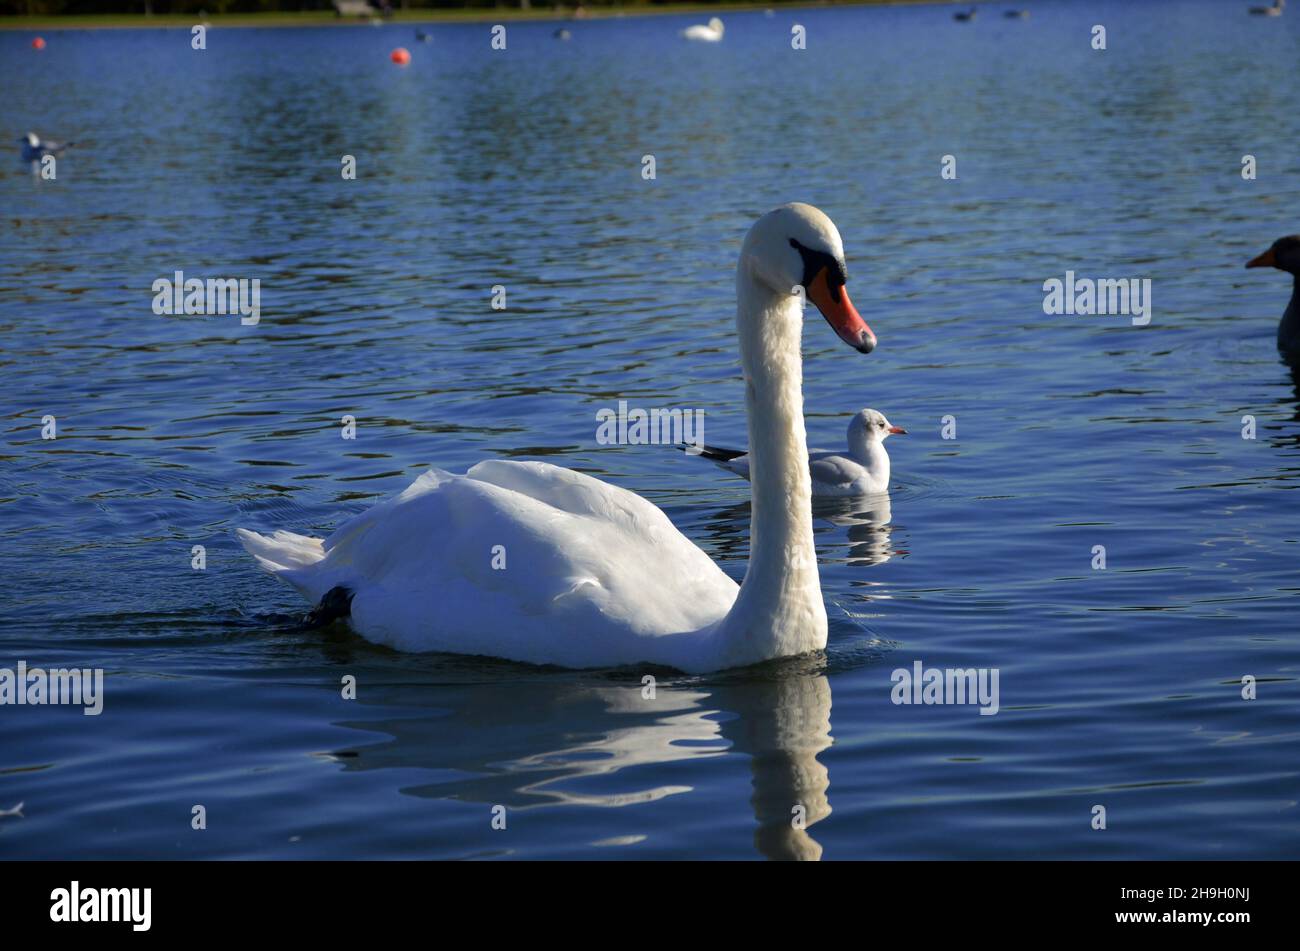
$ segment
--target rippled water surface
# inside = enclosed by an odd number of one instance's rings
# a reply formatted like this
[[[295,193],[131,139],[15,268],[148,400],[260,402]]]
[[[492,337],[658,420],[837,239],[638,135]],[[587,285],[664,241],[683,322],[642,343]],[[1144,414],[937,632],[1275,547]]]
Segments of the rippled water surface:
[[[0,706],[0,811],[23,801],[23,817],[0,817],[0,857],[1300,857],[1300,631],[1300,383],[1273,349],[1288,279],[1241,265],[1296,225],[1300,16],[1248,18],[1244,2],[1035,3],[1030,20],[957,23],[939,6],[732,14],[721,45],[681,42],[682,16],[584,21],[560,44],[550,23],[510,24],[506,52],[490,50],[486,25],[437,26],[424,46],[409,27],[212,30],[206,52],[191,51],[186,30],[53,32],[39,55],[23,33],[0,33],[0,130],[78,140],[46,182],[15,161],[0,169],[0,580],[0,663],[105,668],[105,710]],[[823,207],[843,232],[854,299],[881,339],[869,358],[847,351],[814,315],[804,337],[809,441],[839,447],[849,413],[871,405],[911,432],[890,442],[896,482],[889,502],[817,510],[817,543],[833,630],[826,655],[700,678],[661,673],[655,702],[642,700],[640,671],[564,672],[465,657],[404,656],[297,623],[306,605],[251,563],[232,536],[234,526],[324,533],[435,464],[458,471],[484,457],[549,458],[646,495],[738,579],[748,557],[747,483],[663,447],[597,445],[595,411],[616,404],[704,409],[710,443],[744,443],[743,398],[733,331],[733,269],[741,237],[757,214],[793,198]],[[261,322],[153,314],[151,283],[175,272],[261,280]],[[1153,321],[1044,315],[1042,282],[1065,273],[1153,280]],[[1002,710],[891,704],[892,670],[925,666],[998,668]],[[789,48],[794,21],[808,27],[808,51]],[[1104,53],[1088,46],[1093,23],[1109,28]],[[387,61],[396,44],[414,51],[409,69]],[[489,309],[494,284],[507,287],[508,310]],[[341,155],[357,157],[358,180],[341,179]],[[191,546],[207,546],[207,570],[191,570]],[[1241,179],[1243,154],[1257,156],[1258,180]],[[207,807],[207,831],[190,829],[193,805]],[[357,418],[357,440],[339,438],[343,414]],[[57,440],[41,439],[42,416],[57,417]],[[1242,700],[1242,676],[1257,678],[1258,699]],[[956,181],[939,176],[945,154],[957,157]],[[357,700],[339,696],[347,674],[359,679]]]

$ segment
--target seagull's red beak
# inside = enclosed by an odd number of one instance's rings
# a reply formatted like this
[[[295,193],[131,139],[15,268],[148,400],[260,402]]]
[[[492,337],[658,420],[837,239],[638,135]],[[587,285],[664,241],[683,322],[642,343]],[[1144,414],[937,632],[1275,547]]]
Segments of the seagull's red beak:
[[[824,267],[807,287],[807,296],[814,303],[830,325],[845,343],[863,353],[869,353],[876,347],[876,337],[853,305],[843,284],[832,288],[828,280],[828,269]]]
[[[901,427],[897,426],[890,426],[887,431],[892,434],[907,434],[907,430]]]
[[[1246,268],[1277,266],[1273,248],[1270,248],[1247,263]]]

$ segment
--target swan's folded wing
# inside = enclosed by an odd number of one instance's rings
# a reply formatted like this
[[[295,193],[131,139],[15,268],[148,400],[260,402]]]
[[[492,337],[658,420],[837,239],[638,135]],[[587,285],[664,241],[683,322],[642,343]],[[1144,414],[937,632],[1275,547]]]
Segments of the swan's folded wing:
[[[663,511],[639,495],[586,474],[540,462],[490,460],[471,467],[466,478],[490,485],[503,493],[502,502],[511,505],[511,531],[530,524],[535,538],[565,566],[561,573],[553,563],[546,566],[558,590],[556,599],[591,600],[608,616],[640,630],[689,630],[709,623],[730,607],[738,587],[703,551],[679,531]]]
[[[607,630],[642,637],[700,629],[722,616],[734,601],[736,586],[699,548],[682,535],[658,508],[627,491],[587,476],[542,463],[508,463],[476,465],[465,477],[432,470],[399,495],[348,521],[326,540],[316,587],[344,586],[355,592],[353,617],[370,625],[379,640],[408,649],[465,649],[451,639],[471,635],[484,652],[533,660],[520,643],[497,643],[498,638],[572,638],[576,657],[578,642]],[[566,663],[557,643],[535,657]],[[407,642],[397,632],[423,630],[422,647]]]
[[[631,530],[639,529],[647,533],[667,530],[677,535],[677,530],[661,509],[637,494],[577,471],[540,462],[503,460],[487,460],[472,467],[466,472],[467,477],[517,492],[571,514],[601,518],[624,523]]]
[[[435,490],[442,484],[457,477],[444,470],[432,468],[415,479],[407,488],[397,495],[381,501],[343,523],[324,539],[323,548],[327,552],[345,545],[355,545],[374,527],[382,524],[391,517],[394,509],[415,498]]]

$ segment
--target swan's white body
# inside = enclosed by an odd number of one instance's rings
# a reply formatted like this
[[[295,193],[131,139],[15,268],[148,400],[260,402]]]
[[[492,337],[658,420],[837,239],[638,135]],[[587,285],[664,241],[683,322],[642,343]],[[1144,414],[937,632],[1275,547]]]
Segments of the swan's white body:
[[[847,433],[847,453],[840,451],[812,450],[808,458],[813,496],[818,498],[853,497],[888,493],[892,465],[883,442],[890,434],[902,434],[906,431],[889,423],[883,414],[871,409],[863,409],[851,419]],[[703,455],[715,464],[748,480],[750,476],[750,458],[748,453],[735,455],[730,458],[714,458],[707,448]],[[732,450],[712,450],[720,455],[731,455]]]
[[[845,341],[867,353],[876,343],[842,288],[842,250],[834,224],[814,207],[793,203],[766,214],[749,230],[737,270],[737,330],[746,384],[753,492],[751,557],[743,586],[737,586],[650,501],[592,477],[541,462],[487,460],[459,476],[433,468],[400,494],[347,521],[324,541],[284,532],[266,536],[240,529],[240,540],[259,563],[315,603],[337,587],[351,594],[351,626],[369,640],[405,651],[466,653],[578,668],[650,663],[698,673],[819,650],[826,644],[827,624],[813,544],[810,485],[801,391],[802,306],[792,287],[801,283]],[[833,258],[841,283],[827,298],[827,271]]]
[[[269,538],[241,531],[243,543],[264,567],[291,583],[313,604],[340,584],[352,591],[351,624],[369,640],[406,652],[465,652],[568,667],[613,666],[640,662],[711,667],[715,660],[709,634],[734,603],[739,587],[700,549],[679,533],[660,509],[631,492],[580,473],[545,463],[489,460],[459,476],[435,469],[423,474],[403,492],[348,521],[323,541],[279,531]]]
[[[723,22],[718,17],[713,17],[704,25],[699,24],[688,27],[681,32],[687,40],[709,42],[718,42],[722,40],[725,30]]]

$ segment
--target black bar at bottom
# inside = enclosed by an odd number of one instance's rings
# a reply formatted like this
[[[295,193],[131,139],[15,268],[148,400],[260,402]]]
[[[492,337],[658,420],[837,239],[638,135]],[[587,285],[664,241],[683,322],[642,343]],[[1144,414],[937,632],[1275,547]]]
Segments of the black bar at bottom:
[[[210,862],[37,862],[0,864],[0,910],[7,938],[31,932],[91,937],[151,935],[204,938],[254,936],[283,926],[298,939],[367,936],[407,929],[427,934],[432,921],[477,923],[489,937],[513,927],[536,931],[578,926],[586,935],[603,920],[629,934],[659,934],[681,915],[739,921],[756,914],[763,920],[811,923],[807,916],[860,932],[864,942],[889,934],[1028,936],[1138,933],[1184,939],[1194,933],[1229,940],[1283,927],[1290,916],[1295,864],[1264,862],[827,863],[822,869],[780,869],[759,863],[556,863]]]

